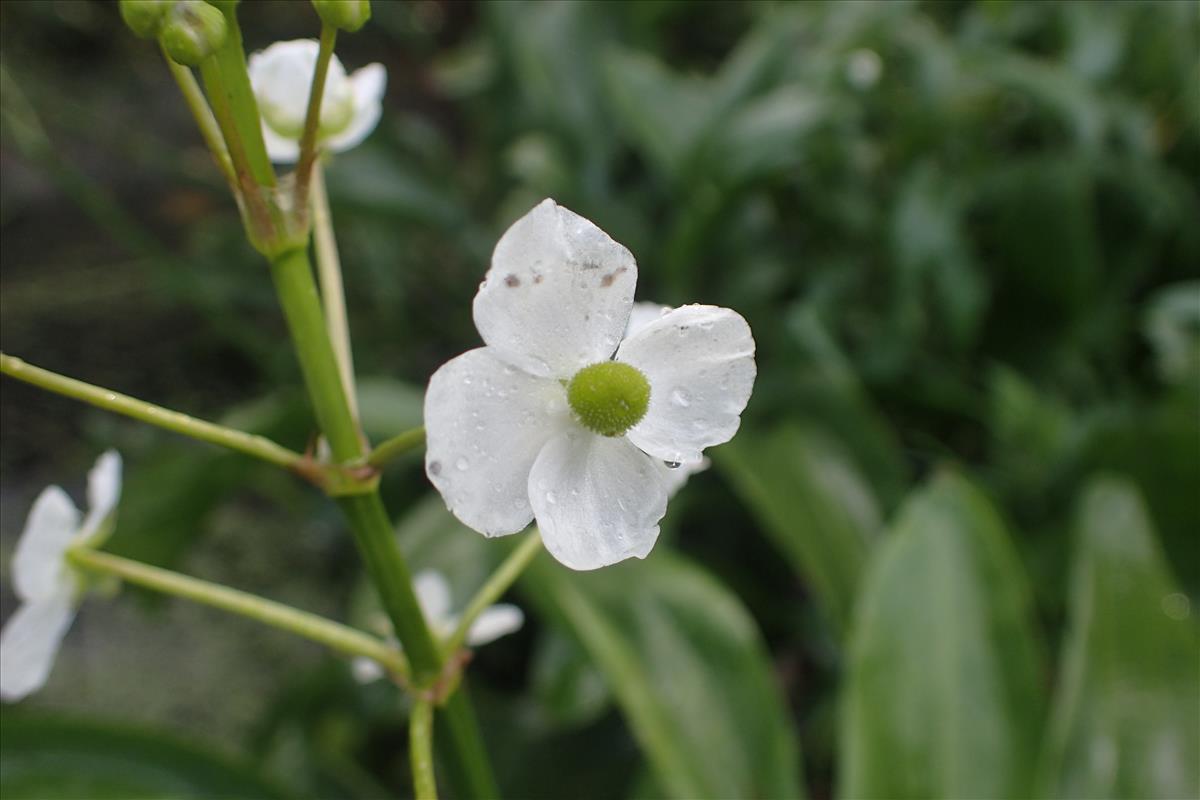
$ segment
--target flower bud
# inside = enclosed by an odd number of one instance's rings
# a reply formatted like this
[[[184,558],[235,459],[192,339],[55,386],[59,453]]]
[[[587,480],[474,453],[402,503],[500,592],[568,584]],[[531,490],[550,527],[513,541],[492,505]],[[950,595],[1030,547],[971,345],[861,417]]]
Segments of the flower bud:
[[[351,32],[356,32],[369,20],[371,13],[370,0],[312,0],[313,7],[325,25]]]
[[[135,35],[141,38],[149,39],[157,37],[167,14],[171,9],[176,0],[120,0],[119,8],[122,19]]]
[[[226,35],[226,23],[224,13],[201,0],[181,0],[172,9],[160,34],[161,43],[173,60],[186,66],[196,66],[222,45]]]

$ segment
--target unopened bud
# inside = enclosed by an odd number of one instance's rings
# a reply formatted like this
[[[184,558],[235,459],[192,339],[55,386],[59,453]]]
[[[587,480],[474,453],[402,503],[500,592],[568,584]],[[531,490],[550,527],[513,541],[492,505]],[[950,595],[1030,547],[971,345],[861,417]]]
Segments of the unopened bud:
[[[224,43],[227,28],[224,13],[201,0],[180,0],[171,11],[160,33],[160,39],[165,49],[173,60],[186,66],[197,66]]]
[[[120,13],[123,20],[137,37],[149,39],[157,37],[166,17],[176,0],[120,0],[119,7]]]
[[[323,23],[329,26],[349,32],[356,32],[368,21],[371,15],[370,0],[312,0],[313,7]]]

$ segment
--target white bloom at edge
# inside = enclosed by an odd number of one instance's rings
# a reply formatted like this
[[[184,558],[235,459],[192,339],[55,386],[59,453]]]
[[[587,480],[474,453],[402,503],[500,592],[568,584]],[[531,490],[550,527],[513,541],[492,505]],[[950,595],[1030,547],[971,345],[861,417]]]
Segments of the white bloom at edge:
[[[424,570],[414,578],[414,591],[425,617],[437,639],[444,640],[453,634],[459,623],[459,615],[452,613],[451,589],[442,573],[432,570]],[[466,644],[472,647],[479,647],[520,629],[524,622],[523,612],[515,605],[501,603],[485,608],[473,622],[467,632]],[[359,683],[366,683],[383,677],[385,671],[379,663],[367,657],[356,657],[352,663],[352,674]]]
[[[270,160],[279,163],[292,163],[299,159],[299,141],[302,136],[310,91],[319,49],[318,41],[305,39],[276,43],[250,56],[248,66],[250,81],[258,103],[263,125],[263,134]],[[386,85],[386,71],[381,64],[373,63],[348,75],[336,55],[331,58],[322,99],[318,139],[324,147],[334,152],[342,152],[360,143],[374,130],[382,114],[382,99]]]
[[[121,460],[119,454],[110,450],[101,455],[89,473],[87,493],[90,508],[84,517],[63,489],[55,485],[47,487],[36,499],[16,547],[12,562],[12,584],[20,604],[0,632],[0,697],[7,701],[19,700],[45,686],[61,642],[75,615],[80,596],[80,586],[65,557],[68,547],[102,533],[118,502],[121,484]]]
[[[632,557],[645,558],[656,541],[669,494],[662,464],[700,465],[704,448],[728,441],[736,433],[756,375],[754,342],[747,322],[733,310],[692,304],[671,310],[623,338],[631,313],[638,269],[632,255],[591,222],[547,199],[511,226],[496,245],[489,270],[474,300],[474,321],[486,345],[447,361],[431,378],[423,407],[427,434],[426,473],[451,510],[463,523],[489,537],[518,533],[535,518],[548,551],[563,564],[577,570],[594,569]],[[650,392],[642,416],[621,432],[606,436],[586,426],[567,394],[572,381],[598,365],[641,377]]]

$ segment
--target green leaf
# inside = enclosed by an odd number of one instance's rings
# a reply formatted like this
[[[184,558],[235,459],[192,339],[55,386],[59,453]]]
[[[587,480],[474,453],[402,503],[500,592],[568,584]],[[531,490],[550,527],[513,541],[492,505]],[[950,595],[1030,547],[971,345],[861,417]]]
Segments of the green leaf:
[[[1071,584],[1068,631],[1063,646],[1057,698],[1052,714],[1042,774],[1043,795],[1060,798],[1169,798],[1197,796],[1200,780],[1200,645],[1186,595],[1180,593],[1167,567],[1140,495],[1131,482],[1103,477],[1092,482],[1085,491],[1076,520],[1077,552]]]
[[[907,501],[868,573],[857,610],[842,710],[840,796],[847,798],[996,798],[1029,796],[1040,713],[1038,659],[1030,623],[1030,592],[1003,525],[986,499],[959,476],[945,472]]]
[[[662,789],[671,797],[787,798],[801,796],[799,749],[785,712],[786,703],[774,683],[767,653],[752,619],[736,598],[694,565],[659,548],[647,561],[630,562],[589,573],[571,572],[543,554],[531,566],[520,584],[525,597],[550,621],[559,625],[579,642],[605,676]]]
[[[588,658],[586,652],[572,639],[557,631],[550,630],[540,640],[533,660],[531,680],[533,694],[551,718],[557,723],[577,727],[593,722],[609,708],[612,698],[604,676]]]
[[[28,717],[6,712],[0,723],[0,795],[7,800],[75,800],[86,797],[92,800],[134,800],[138,798],[280,798],[286,795],[263,780],[250,769],[155,731],[143,731],[100,723]]]
[[[728,475],[766,533],[810,587],[827,615],[842,633],[848,629],[859,581],[870,547],[881,527],[880,513],[871,489],[840,445],[819,434],[789,424],[766,435],[744,432],[734,441],[713,453],[718,465]]]

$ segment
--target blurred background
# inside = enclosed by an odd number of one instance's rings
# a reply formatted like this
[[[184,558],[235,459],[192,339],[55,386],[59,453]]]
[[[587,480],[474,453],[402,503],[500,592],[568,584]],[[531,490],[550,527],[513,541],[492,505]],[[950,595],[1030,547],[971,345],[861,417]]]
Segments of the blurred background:
[[[715,772],[673,779],[637,747],[647,736],[590,641],[560,611],[570,577],[542,563],[512,596],[531,613],[526,629],[477,653],[471,685],[506,794],[515,797],[647,797],[704,789],[712,796],[961,796],[977,794],[1179,797],[1197,795],[1196,613],[1200,576],[1200,19],[1195,3],[750,3],[428,2],[375,2],[372,23],[337,44],[347,70],[382,62],[389,82],[380,128],[327,168],[368,432],[376,441],[419,422],[424,381],[446,359],[478,344],[469,305],[499,233],[547,195],[597,223],[637,256],[640,300],[728,305],[749,319],[758,345],[759,379],[739,436],[671,502],[662,542],[648,561],[579,582],[645,667],[649,686],[674,686],[663,715],[684,751],[716,758]],[[245,243],[235,209],[154,46],[124,30],[114,2],[0,3],[0,343],[7,354],[170,407],[265,433],[302,450],[314,429],[264,263]],[[0,776],[6,796],[80,796],[54,777],[98,763],[113,798],[136,791],[111,775],[131,774],[159,793],[368,798],[408,792],[404,709],[390,686],[355,684],[344,661],[254,623],[131,591],[86,604],[44,692],[5,711]],[[44,485],[59,482],[81,500],[87,467],[109,445],[125,456],[125,496],[111,550],[361,624],[371,603],[351,541],[332,506],[285,474],[4,379],[0,396],[0,605],[14,609],[7,564],[30,503]],[[389,471],[383,487],[414,563],[448,570],[461,605],[504,549],[448,522],[415,457]],[[318,32],[306,2],[242,3],[247,49]],[[997,784],[970,784],[977,776],[880,778],[888,767],[995,754]],[[948,755],[923,739],[951,706],[996,726]],[[961,642],[963,659],[930,655]],[[646,585],[633,602],[613,588]]]

